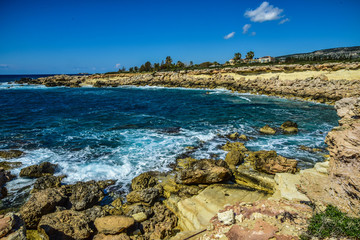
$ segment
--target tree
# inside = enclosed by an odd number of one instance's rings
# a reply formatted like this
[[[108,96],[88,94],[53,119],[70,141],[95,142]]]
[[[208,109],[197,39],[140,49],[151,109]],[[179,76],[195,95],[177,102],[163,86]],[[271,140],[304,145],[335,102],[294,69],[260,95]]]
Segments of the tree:
[[[129,70],[129,72],[134,72],[134,68],[132,67],[130,67]]]
[[[151,72],[152,70],[152,66],[150,62],[148,60],[144,65],[145,71],[147,72]]]
[[[193,61],[190,61],[190,62],[189,66],[192,67],[193,65]]]
[[[171,57],[169,56],[167,56],[165,62],[166,66],[169,67],[172,65],[172,61],[173,61]]]
[[[158,63],[154,63],[154,69],[155,71],[159,71],[160,69],[160,64]]]
[[[235,53],[234,56],[233,60],[237,61],[241,60],[241,53]]]
[[[176,64],[176,67],[179,68],[184,68],[185,66],[185,64],[180,61],[179,60]]]
[[[138,72],[139,70],[137,66],[135,66],[134,69],[135,72]]]
[[[246,55],[246,59],[250,60],[254,58],[254,52],[253,51],[249,51]]]

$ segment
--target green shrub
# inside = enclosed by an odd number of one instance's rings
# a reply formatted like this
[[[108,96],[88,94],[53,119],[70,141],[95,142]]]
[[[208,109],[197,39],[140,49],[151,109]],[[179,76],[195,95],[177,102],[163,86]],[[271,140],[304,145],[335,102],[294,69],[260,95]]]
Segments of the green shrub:
[[[360,218],[353,218],[349,217],[344,213],[343,213],[334,206],[329,205],[324,212],[318,213],[313,216],[310,220],[307,232],[301,236],[301,239],[311,239],[311,237],[317,237],[321,239],[328,237],[336,237],[334,238],[343,237],[349,237],[355,239],[360,239]]]

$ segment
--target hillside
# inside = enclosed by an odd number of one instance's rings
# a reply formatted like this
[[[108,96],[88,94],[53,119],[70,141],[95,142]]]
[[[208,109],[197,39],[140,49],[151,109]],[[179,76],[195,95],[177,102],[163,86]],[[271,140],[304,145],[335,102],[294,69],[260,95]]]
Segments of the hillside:
[[[276,60],[281,61],[285,61],[286,59],[307,60],[317,60],[338,59],[356,59],[360,58],[360,46],[355,46],[353,47],[345,47],[326,49],[314,51],[315,52],[305,53],[293,54],[281,56],[276,57]]]

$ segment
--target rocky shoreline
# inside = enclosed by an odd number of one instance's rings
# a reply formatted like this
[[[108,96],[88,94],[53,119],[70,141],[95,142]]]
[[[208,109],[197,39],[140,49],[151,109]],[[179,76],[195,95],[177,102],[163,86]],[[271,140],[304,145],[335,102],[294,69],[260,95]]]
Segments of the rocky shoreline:
[[[247,93],[260,94],[290,98],[295,98],[331,104],[343,98],[360,96],[360,63],[338,63],[297,65],[299,64],[287,65],[259,66],[234,68],[191,70],[187,70],[176,72],[134,73],[112,74],[98,74],[87,76],[76,76],[60,75],[35,79],[23,79],[17,82],[21,84],[39,84],[51,87],[57,86],[78,87],[90,85],[96,87],[115,87],[128,85],[135,86],[156,86],[173,87],[196,88],[204,88],[208,89],[223,88],[243,93]]]
[[[168,173],[154,172],[143,173],[132,180],[131,192],[125,196],[115,196],[106,188],[114,184],[113,180],[80,182],[70,185],[61,184],[63,176],[56,176],[57,166],[47,162],[21,169],[20,176],[36,179],[31,195],[25,204],[18,210],[0,216],[0,238],[11,239],[205,239],[299,239],[301,234],[306,232],[309,220],[314,213],[321,211],[328,205],[333,205],[352,216],[360,217],[360,191],[358,187],[360,183],[360,98],[355,98],[359,94],[360,80],[341,80],[317,79],[298,81],[285,81],[277,79],[238,80],[232,79],[226,80],[226,74],[211,72],[217,70],[204,70],[197,75],[186,73],[161,73],[126,76],[112,76],[105,80],[103,76],[78,77],[58,76],[33,80],[23,80],[18,83],[43,84],[50,86],[78,86],[91,84],[95,86],[144,85],[211,88],[222,87],[242,92],[249,92],[267,93],[267,87],[278,88],[279,92],[269,94],[333,103],[337,100],[335,107],[340,118],[339,125],[328,134],[326,141],[330,155],[326,162],[317,163],[312,169],[299,170],[295,160],[285,158],[272,151],[249,151],[244,144],[248,140],[246,136],[236,133],[227,136],[230,141],[221,148],[228,152],[224,160],[203,159],[198,161],[189,157],[177,159],[174,170]],[[3,160],[0,175],[1,194],[6,195],[6,183],[12,179],[9,169],[21,166],[10,160],[24,153],[14,150],[0,152],[0,156]],[[357,71],[359,64],[340,66],[336,64],[319,67],[320,71],[340,71],[347,67],[349,71]],[[297,128],[296,123],[286,122],[281,127],[284,134],[296,134]],[[271,127],[264,126],[262,134],[272,134]],[[307,66],[298,71],[313,70],[313,66]],[[243,70],[242,74],[249,74],[256,70]],[[211,82],[207,77],[201,78],[203,74],[211,76]],[[295,64],[289,71],[297,69]]]

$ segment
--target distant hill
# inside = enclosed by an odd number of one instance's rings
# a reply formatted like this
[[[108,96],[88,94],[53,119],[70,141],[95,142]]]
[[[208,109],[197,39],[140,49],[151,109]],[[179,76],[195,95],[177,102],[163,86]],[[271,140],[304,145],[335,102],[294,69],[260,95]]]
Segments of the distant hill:
[[[345,59],[356,59],[360,58],[360,46],[355,46],[353,47],[345,47],[326,49],[314,51],[315,52],[305,53],[293,54],[281,56],[276,57],[275,59],[279,61],[288,61],[289,59],[298,60],[333,60],[340,59],[338,60]]]

